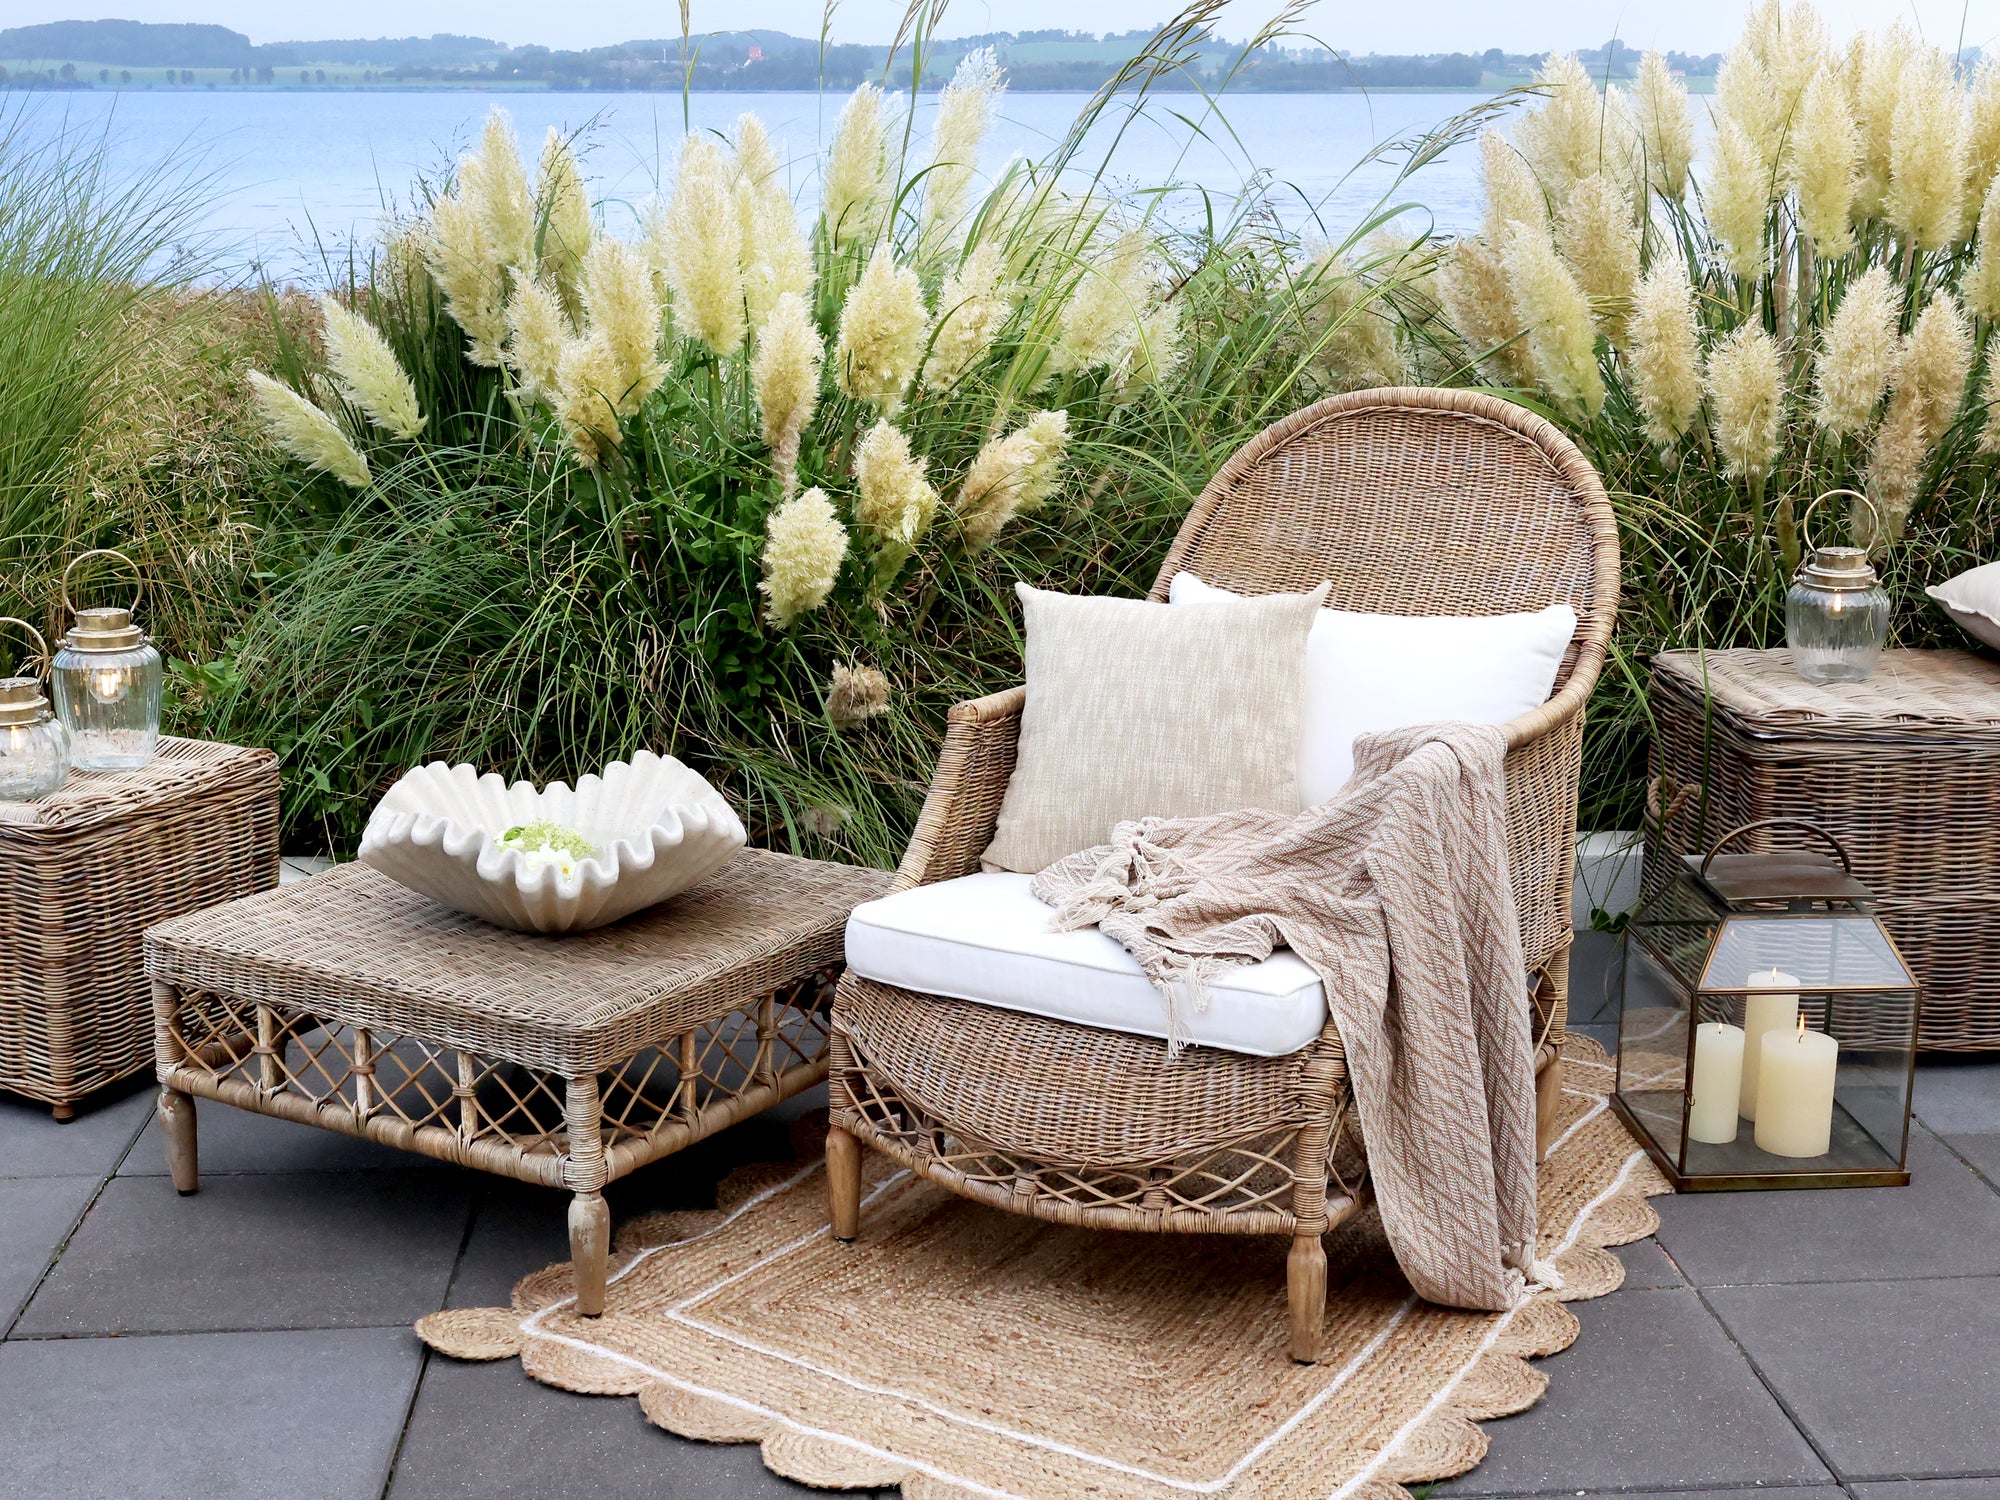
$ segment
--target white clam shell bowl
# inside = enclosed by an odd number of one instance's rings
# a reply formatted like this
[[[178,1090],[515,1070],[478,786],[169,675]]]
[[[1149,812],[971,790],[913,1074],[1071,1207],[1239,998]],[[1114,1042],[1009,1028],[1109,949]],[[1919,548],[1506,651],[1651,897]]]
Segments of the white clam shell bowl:
[[[371,816],[360,843],[359,860],[447,906],[513,930],[541,933],[575,932],[601,926],[674,896],[699,882],[731,858],[747,841],[738,816],[704,778],[675,759],[642,751],[570,786],[558,780],[539,790],[526,780],[509,785],[497,774],[479,775],[471,765],[436,762],[410,770],[388,791]],[[597,848],[594,856],[563,862],[540,859],[500,842],[510,828],[547,822],[575,831]]]

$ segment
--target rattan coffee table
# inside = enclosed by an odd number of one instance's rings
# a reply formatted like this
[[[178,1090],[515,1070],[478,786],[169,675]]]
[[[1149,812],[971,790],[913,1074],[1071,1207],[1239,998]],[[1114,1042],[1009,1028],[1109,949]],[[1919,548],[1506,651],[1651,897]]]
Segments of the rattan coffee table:
[[[579,1312],[601,1312],[610,1237],[604,1185],[821,1081],[826,1075],[827,1006],[843,960],[845,920],[852,906],[887,892],[891,873],[746,849],[708,880],[657,908],[593,932],[555,938],[510,932],[447,909],[360,864],[153,926],[145,935],[145,964],[153,989],[160,1118],[174,1184],[184,1195],[198,1189],[194,1097],[325,1128],[573,1193],[568,1222]]]

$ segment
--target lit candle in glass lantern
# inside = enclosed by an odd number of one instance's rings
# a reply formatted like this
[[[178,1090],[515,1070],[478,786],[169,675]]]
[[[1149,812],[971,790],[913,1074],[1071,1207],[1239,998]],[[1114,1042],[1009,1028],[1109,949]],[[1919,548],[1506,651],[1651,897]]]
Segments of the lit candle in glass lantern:
[[[164,673],[162,658],[134,620],[131,608],[99,607],[74,610],[74,622],[55,657],[53,674],[56,708],[72,739],[72,764],[83,771],[135,770],[152,759],[159,732]],[[70,573],[90,556],[112,556],[131,563],[118,552],[96,551],[77,557],[64,574],[63,603],[71,609],[67,588]]]

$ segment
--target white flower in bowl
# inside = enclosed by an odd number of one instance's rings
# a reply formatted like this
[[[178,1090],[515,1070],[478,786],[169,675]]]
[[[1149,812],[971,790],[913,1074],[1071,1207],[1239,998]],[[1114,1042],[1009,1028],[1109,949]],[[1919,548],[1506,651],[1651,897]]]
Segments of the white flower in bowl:
[[[641,752],[571,786],[558,780],[539,790],[526,780],[509,785],[499,776],[439,762],[412,769],[390,789],[371,816],[358,851],[361,861],[447,906],[516,930],[548,933],[575,932],[603,925],[683,892],[717,869],[746,843],[742,822],[707,781],[674,758]]]

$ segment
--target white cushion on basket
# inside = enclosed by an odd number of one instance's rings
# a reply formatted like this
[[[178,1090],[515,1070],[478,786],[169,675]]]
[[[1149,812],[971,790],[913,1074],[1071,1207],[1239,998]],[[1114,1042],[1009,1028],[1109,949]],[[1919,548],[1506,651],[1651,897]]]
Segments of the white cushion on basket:
[[[1299,774],[1301,804],[1311,808],[1333,796],[1351,777],[1353,740],[1361,733],[1443,722],[1501,725],[1546,703],[1579,619],[1571,605],[1557,603],[1539,611],[1485,616],[1398,616],[1320,609],[1308,635]],[[1169,599],[1174,606],[1204,604],[1240,597],[1182,570],[1171,579]]]
[[[1925,591],[1968,633],[1987,646],[2000,650],[2000,562],[1986,564],[1956,575],[1943,584],[1927,587]]]
[[[857,975],[880,983],[1109,1030],[1165,1038],[1164,1001],[1127,951],[1096,928],[1052,933],[1048,926],[1053,910],[1030,894],[1031,875],[993,872],[918,887],[855,907],[846,929],[847,964]],[[1190,1042],[1257,1056],[1279,1056],[1297,1051],[1319,1036],[1328,1013],[1322,988],[1310,966],[1286,948],[1260,963],[1233,968],[1210,985],[1210,1004],[1204,1013],[1185,1008]]]

